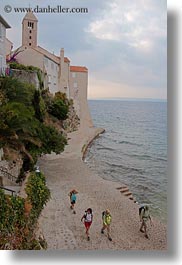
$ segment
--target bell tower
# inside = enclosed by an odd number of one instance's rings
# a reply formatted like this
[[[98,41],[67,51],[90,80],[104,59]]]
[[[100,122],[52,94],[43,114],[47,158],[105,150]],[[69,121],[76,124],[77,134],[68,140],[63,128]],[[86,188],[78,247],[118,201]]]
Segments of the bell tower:
[[[22,46],[35,47],[37,46],[37,27],[38,21],[34,14],[30,11],[31,12],[27,12],[27,13],[23,19],[22,24]]]

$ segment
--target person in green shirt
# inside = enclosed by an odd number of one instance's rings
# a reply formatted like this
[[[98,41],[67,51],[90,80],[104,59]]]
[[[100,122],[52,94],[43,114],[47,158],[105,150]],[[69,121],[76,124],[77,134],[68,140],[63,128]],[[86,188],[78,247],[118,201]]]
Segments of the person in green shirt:
[[[105,210],[102,214],[103,228],[102,226],[101,233],[104,234],[104,231],[106,228],[107,232],[107,236],[110,241],[112,241],[112,239],[110,235],[110,226],[112,219],[111,215],[109,210],[107,210],[109,209]]]
[[[143,206],[139,208],[139,213],[141,225],[140,230],[143,234],[144,232],[145,237],[148,238],[149,238],[147,232],[147,223],[149,219],[150,221],[151,226],[152,224],[152,222],[149,210],[149,208],[146,204],[146,206]],[[143,229],[144,227],[144,231]]]

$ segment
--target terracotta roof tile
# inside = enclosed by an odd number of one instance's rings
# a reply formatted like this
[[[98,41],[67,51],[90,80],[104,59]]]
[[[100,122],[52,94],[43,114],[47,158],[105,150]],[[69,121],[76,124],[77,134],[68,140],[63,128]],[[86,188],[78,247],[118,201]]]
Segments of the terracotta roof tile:
[[[88,70],[86,67],[79,66],[70,66],[70,71],[73,72],[86,72],[87,74]]]

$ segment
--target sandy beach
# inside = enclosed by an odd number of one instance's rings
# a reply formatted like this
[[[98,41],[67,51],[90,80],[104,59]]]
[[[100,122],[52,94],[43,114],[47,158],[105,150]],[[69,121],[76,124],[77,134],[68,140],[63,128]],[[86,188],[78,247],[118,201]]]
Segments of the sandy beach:
[[[95,250],[109,250],[167,250],[167,231],[166,226],[156,219],[152,218],[153,225],[148,224],[149,239],[146,239],[143,234],[139,231],[140,225],[138,213],[139,206],[118,190],[122,185],[121,183],[104,180],[96,174],[92,172],[82,160],[83,154],[89,144],[97,135],[103,131],[102,129],[88,128],[81,128],[77,131],[69,134],[69,143],[62,154],[58,155],[53,154],[44,156],[39,161],[40,168],[46,176],[48,186],[51,192],[51,199],[45,207],[39,219],[39,233],[42,233],[48,245],[48,250],[54,249]],[[101,234],[102,221],[101,217],[103,210],[110,209],[112,215],[111,234],[113,241],[109,241],[105,234]],[[93,222],[90,231],[90,241],[87,241],[85,234],[85,229],[81,219],[84,212],[89,207],[93,209]],[[79,192],[77,196],[77,201],[75,206],[76,214],[73,214],[70,208],[70,203],[68,194],[70,190],[75,188]]]

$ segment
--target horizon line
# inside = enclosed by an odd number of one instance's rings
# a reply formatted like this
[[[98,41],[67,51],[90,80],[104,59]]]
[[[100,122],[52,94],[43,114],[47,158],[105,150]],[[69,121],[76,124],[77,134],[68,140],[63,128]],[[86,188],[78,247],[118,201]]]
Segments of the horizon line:
[[[127,98],[125,97],[121,98],[123,97],[111,98],[106,98],[102,97],[104,98],[88,98],[88,100],[116,100],[131,101],[158,101],[167,102],[167,99],[157,98]]]

